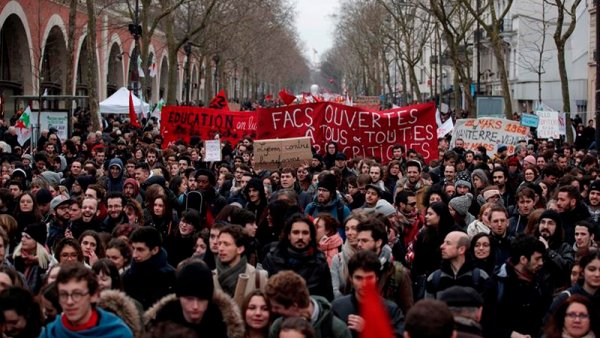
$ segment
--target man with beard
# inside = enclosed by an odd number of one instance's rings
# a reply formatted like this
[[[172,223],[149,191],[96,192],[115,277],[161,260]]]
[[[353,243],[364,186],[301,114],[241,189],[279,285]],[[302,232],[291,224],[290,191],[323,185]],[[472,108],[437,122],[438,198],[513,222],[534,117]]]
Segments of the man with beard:
[[[425,224],[424,216],[418,212],[417,205],[417,199],[416,194],[412,191],[405,191],[407,190],[397,193],[395,200],[395,207],[400,214],[405,217],[407,222],[402,230],[402,239],[405,247],[408,247],[411,242],[413,242],[422,226]]]
[[[48,234],[46,244],[48,247],[53,248],[54,244],[71,232],[71,225],[69,208],[73,201],[62,195],[58,195],[49,203],[52,211],[53,217],[48,226]]]
[[[421,176],[422,170],[421,163],[415,160],[409,160],[406,164],[406,180],[405,178],[402,185],[404,191],[411,191],[416,194],[416,198],[418,210],[424,210],[424,206],[423,202],[427,187]]]
[[[534,235],[544,244],[546,251],[544,258],[545,264],[545,270],[549,273],[555,288],[568,286],[569,282],[569,269],[574,261],[575,253],[572,246],[567,243],[563,242],[563,227],[561,223],[560,215],[555,210],[546,210],[541,215]]]
[[[100,224],[96,218],[99,213],[97,200],[92,198],[86,198],[82,201],[81,210],[81,218],[78,220],[73,222],[72,231],[74,238],[78,238],[84,231],[89,230],[93,230],[98,232],[100,229]]]
[[[543,257],[546,251],[543,243],[533,236],[523,236],[513,241],[510,259],[502,266],[498,275],[498,304],[491,310],[496,312],[491,317],[494,321],[494,328],[485,336],[496,337],[537,337],[542,323],[542,319],[552,299],[552,293],[542,282],[538,273],[544,264]]]
[[[263,268],[272,276],[283,270],[293,270],[305,279],[310,294],[324,297],[329,300],[333,300],[333,291],[330,270],[325,257],[323,253],[318,250],[316,240],[316,229],[312,221],[307,217],[300,214],[294,214],[287,220],[283,230],[281,239],[277,245],[271,248],[262,263]]]
[[[535,206],[535,202],[536,198],[535,193],[532,189],[526,187],[520,189],[517,194],[517,212],[510,218],[509,223],[509,228],[508,232],[510,236],[515,236],[524,232],[528,222],[529,215],[533,210]]]
[[[600,181],[593,181],[590,186],[587,203],[587,208],[591,216],[591,218],[597,226],[600,218]]]
[[[124,206],[125,202],[122,194],[118,192],[112,192],[107,197],[107,204],[108,214],[102,223],[100,227],[100,231],[105,232],[111,233],[114,228],[118,225],[124,223],[128,223],[128,218],[124,211]]]
[[[501,198],[505,207],[509,207],[514,205],[514,198],[512,192],[508,190],[507,182],[508,180],[508,173],[506,169],[502,167],[496,167],[492,172],[493,183],[497,186],[500,192]]]
[[[305,208],[305,214],[314,218],[320,213],[327,213],[338,220],[342,225],[347,216],[349,216],[350,212],[349,208],[345,205],[337,193],[336,186],[336,177],[332,174],[326,174],[319,179],[317,194],[312,202]]]
[[[572,246],[575,241],[574,233],[575,225],[578,221],[589,219],[590,215],[586,206],[581,201],[581,195],[576,187],[569,185],[559,187],[557,197],[557,207],[563,225],[564,233],[564,240]]]

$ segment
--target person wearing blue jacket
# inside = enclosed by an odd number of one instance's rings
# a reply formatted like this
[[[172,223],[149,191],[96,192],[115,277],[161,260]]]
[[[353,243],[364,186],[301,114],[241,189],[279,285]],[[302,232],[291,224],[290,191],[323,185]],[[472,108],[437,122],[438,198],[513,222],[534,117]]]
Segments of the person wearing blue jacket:
[[[80,263],[63,266],[57,276],[56,285],[59,300],[64,312],[59,316],[43,330],[39,337],[44,338],[59,337],[63,338],[76,337],[98,337],[133,338],[132,332],[122,319],[111,313],[98,308],[95,304],[99,296],[99,286],[94,272]]]

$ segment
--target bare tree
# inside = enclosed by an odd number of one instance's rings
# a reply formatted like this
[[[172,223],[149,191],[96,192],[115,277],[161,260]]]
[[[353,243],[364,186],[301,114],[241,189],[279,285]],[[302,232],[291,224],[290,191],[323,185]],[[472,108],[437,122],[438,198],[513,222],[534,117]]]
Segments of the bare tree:
[[[87,13],[88,17],[87,28],[87,38],[86,36],[88,54],[89,59],[87,73],[88,71],[87,81],[90,118],[93,130],[96,131],[100,130],[99,109],[99,104],[97,92],[98,78],[98,72],[97,68],[98,60],[95,52],[96,48],[96,20],[95,5],[93,0],[86,0]]]
[[[538,102],[542,103],[542,75],[546,73],[545,64],[551,60],[552,56],[548,54],[546,47],[546,40],[550,23],[547,17],[547,5],[544,0],[541,4],[541,19],[536,15],[528,16],[524,16],[522,21],[524,26],[522,37],[523,41],[523,47],[519,49],[519,57],[516,63],[521,67],[537,75],[538,89]]]
[[[565,48],[567,41],[574,31],[577,21],[577,8],[581,2],[581,0],[564,1],[560,0],[543,0],[556,8],[557,12],[556,25],[556,29],[553,37],[557,48],[559,73],[561,81],[561,88],[563,100],[563,112],[569,114],[571,110],[570,105],[570,94],[568,84],[569,82],[565,59]],[[573,141],[573,135],[571,125],[571,119],[567,118],[566,128],[567,134],[567,141],[572,144]],[[571,7],[568,6],[568,2],[571,2]]]
[[[473,7],[473,1],[469,0],[459,0],[461,4],[466,10],[470,12],[473,17],[487,34],[490,41],[491,48],[494,54],[500,78],[505,107],[505,114],[508,119],[512,118],[512,100],[508,80],[508,73],[505,61],[506,47],[505,42],[501,34],[500,27],[503,27],[504,19],[512,6],[513,0],[507,0],[504,8],[500,14],[495,11],[498,4],[497,0],[481,0],[484,5],[480,8]],[[489,18],[487,21],[486,16]]]

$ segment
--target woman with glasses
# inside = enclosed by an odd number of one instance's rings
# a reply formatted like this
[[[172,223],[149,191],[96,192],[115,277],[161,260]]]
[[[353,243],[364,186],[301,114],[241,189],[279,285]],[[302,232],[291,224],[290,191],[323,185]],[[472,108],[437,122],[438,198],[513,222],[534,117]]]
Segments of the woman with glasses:
[[[54,250],[54,255],[59,264],[62,265],[70,263],[79,262],[84,263],[84,258],[83,251],[79,243],[76,239],[72,238],[63,238],[55,245]]]
[[[469,253],[473,263],[476,267],[481,269],[488,273],[488,275],[493,276],[493,274],[495,263],[495,256],[490,253],[495,252],[494,243],[491,238],[491,235],[484,233],[478,233],[472,238],[470,247],[469,248]]]
[[[581,271],[579,280],[575,285],[560,293],[555,297],[550,308],[549,314],[556,313],[563,302],[572,295],[579,295],[597,304],[600,300],[600,251],[594,250],[581,257],[579,264]]]
[[[600,333],[600,319],[595,307],[589,299],[580,295],[572,295],[560,304],[550,319],[545,328],[545,333],[544,337],[549,338],[586,338],[597,337]]]

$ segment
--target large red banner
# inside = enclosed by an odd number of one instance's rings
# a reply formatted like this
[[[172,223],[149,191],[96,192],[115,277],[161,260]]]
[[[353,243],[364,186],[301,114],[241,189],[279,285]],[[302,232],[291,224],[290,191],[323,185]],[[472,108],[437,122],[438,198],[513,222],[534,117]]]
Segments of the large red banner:
[[[374,157],[386,163],[392,159],[392,149],[395,144],[403,144],[407,149],[414,149],[428,161],[438,158],[435,113],[435,103],[418,104],[389,110],[370,112],[360,108],[327,102],[317,103],[288,106],[258,110],[258,118],[257,139],[289,138],[306,136],[311,137],[312,143],[318,152],[323,155],[326,143],[332,141],[337,142],[339,150],[343,151],[348,157]]]
[[[166,106],[162,108],[161,117],[161,133],[164,139],[163,146],[165,147],[179,140],[189,142],[192,136],[198,136],[203,140],[213,140],[218,133],[221,140],[227,140],[235,144],[246,135],[256,139],[257,116],[255,112],[235,112],[199,107],[175,106]]]

